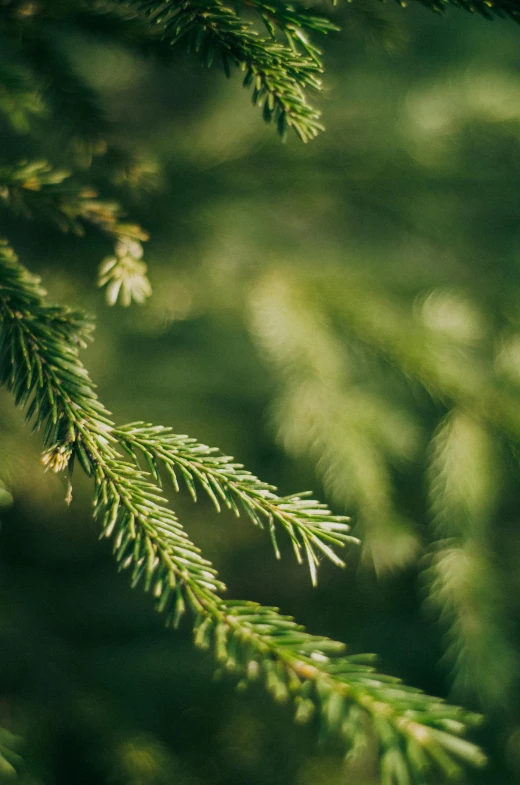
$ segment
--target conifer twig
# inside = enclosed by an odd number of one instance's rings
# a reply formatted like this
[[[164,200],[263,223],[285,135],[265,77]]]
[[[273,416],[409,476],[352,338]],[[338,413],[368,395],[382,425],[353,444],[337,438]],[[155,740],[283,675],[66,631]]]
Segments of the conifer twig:
[[[115,430],[116,438],[133,457],[142,454],[153,477],[160,483],[160,465],[165,466],[175,488],[179,490],[178,476],[184,480],[194,500],[197,501],[197,482],[209,496],[219,512],[222,503],[239,516],[241,509],[257,525],[263,528],[267,525],[277,558],[280,554],[276,538],[276,528],[281,525],[289,535],[298,561],[302,563],[302,551],[308,563],[313,584],[317,584],[317,568],[322,553],[338,566],[345,565],[331,546],[342,546],[349,542],[357,542],[356,538],[349,536],[348,518],[331,514],[326,506],[308,498],[309,494],[305,493],[282,497],[277,495],[275,487],[261,481],[232,458],[221,453],[218,449],[208,447],[187,436],[174,434],[171,428],[140,423],[132,423]]]
[[[328,18],[298,4],[288,4],[279,0],[239,0],[245,8],[251,8],[259,15],[272,38],[276,39],[278,33],[282,33],[294,49],[302,49],[320,65],[321,52],[307,35],[315,33],[323,34],[340,31],[338,27]]]
[[[415,429],[381,396],[362,388],[348,355],[348,349],[333,332],[323,311],[306,296],[300,281],[279,271],[270,271],[256,281],[250,296],[251,333],[267,362],[274,370],[278,384],[278,395],[273,409],[278,438],[285,450],[296,457],[309,456],[316,466],[332,499],[342,507],[356,507],[356,525],[366,559],[372,562],[378,573],[403,565],[415,556],[419,544],[416,526],[398,513],[392,497],[392,481],[389,464],[392,459],[402,460],[409,457],[410,446],[415,440]]]
[[[64,308],[53,308],[43,303],[44,292],[36,279],[21,267],[10,248],[0,245],[1,274],[0,301],[2,328],[0,351],[1,381],[14,393],[16,404],[27,407],[26,420],[34,419],[34,426],[44,430],[44,443],[49,446],[43,457],[43,464],[54,472],[71,470],[76,458],[86,473],[94,479],[96,492],[95,515],[101,522],[104,536],[113,538],[116,557],[122,568],[133,566],[133,584],[145,579],[147,589],[152,585],[163,603],[170,598],[176,577],[193,585],[199,580],[203,588],[224,589],[224,584],[215,578],[216,572],[190,541],[171,510],[163,506],[160,491],[148,482],[144,473],[118,455],[109,413],[99,401],[87,373],[78,360],[78,345],[84,345],[89,336],[89,325],[81,315]],[[131,559],[127,552],[131,545]]]
[[[0,165],[0,197],[5,205],[27,218],[37,218],[53,222],[61,231],[70,231],[79,236],[84,235],[85,225],[91,225],[114,237],[127,237],[140,241],[148,240],[148,233],[136,224],[121,222],[122,208],[117,202],[100,199],[96,189],[78,183],[71,179],[71,173],[66,170],[57,169],[44,160],[21,161],[15,165]]]
[[[344,285],[331,288],[329,281],[322,278],[314,282],[312,297],[325,298],[341,323],[372,351],[378,353],[407,376],[418,381],[433,397],[449,406],[456,406],[501,429],[515,442],[520,441],[520,407],[517,396],[505,387],[499,387],[492,375],[490,366],[479,361],[475,356],[449,341],[443,341],[441,346],[432,341],[432,334],[412,312],[402,308],[381,292],[369,290],[355,280],[345,280]]]
[[[498,705],[505,707],[510,699],[518,659],[504,633],[503,596],[500,575],[493,562],[489,530],[495,506],[498,481],[497,456],[491,435],[485,425],[461,410],[454,409],[441,421],[430,446],[430,464],[428,470],[429,496],[435,540],[429,555],[429,565],[424,574],[428,590],[427,605],[438,615],[447,632],[448,646],[447,657],[453,667],[454,685],[457,694],[477,696],[482,707],[491,709]]]
[[[98,270],[98,286],[106,288],[106,299],[111,306],[120,298],[122,304],[127,307],[133,301],[141,303],[151,294],[151,287],[147,275],[147,266],[142,259],[143,253],[142,241],[148,240],[148,234],[139,225],[121,221],[122,211],[118,202],[110,202],[100,199],[97,191],[71,181],[69,172],[55,169],[47,161],[33,161],[0,167],[0,203],[25,217],[51,221],[62,231],[70,231],[79,236],[84,234],[86,225],[92,226],[114,239],[114,254],[104,259]]]
[[[149,18],[151,23],[160,27],[165,38],[173,45],[184,39],[189,49],[198,53],[205,65],[210,66],[217,56],[222,63],[225,71],[229,76],[231,65],[238,65],[245,73],[243,86],[252,87],[252,100],[255,105],[262,105],[264,119],[268,121],[275,120],[279,133],[283,135],[288,127],[292,127],[302,141],[307,141],[316,136],[323,127],[319,121],[320,113],[308,104],[306,92],[309,87],[319,91],[321,85],[319,76],[323,69],[317,55],[317,50],[312,49],[312,56],[295,48],[272,38],[263,38],[256,31],[253,24],[242,19],[233,8],[218,0],[183,0],[179,2],[166,3],[155,0],[131,0],[130,5]]]
[[[118,456],[116,432],[105,408],[97,399],[91,382],[78,357],[78,348],[89,336],[89,326],[82,316],[63,308],[52,308],[43,301],[44,293],[37,280],[23,268],[7,245],[0,247],[0,377],[20,406],[28,406],[26,417],[44,429],[44,442],[49,446],[43,460],[48,469],[70,471],[76,457],[95,484],[95,515],[101,524],[103,535],[111,538],[118,567],[132,570],[134,585],[140,582],[156,596],[158,610],[164,611],[167,622],[176,626],[188,607],[194,615],[196,644],[213,647],[217,658],[230,669],[251,678],[261,676],[277,700],[295,699],[298,720],[306,721],[315,709],[329,734],[340,738],[348,750],[370,735],[377,737],[383,776],[399,785],[407,785],[412,775],[424,778],[433,767],[448,775],[458,772],[460,763],[483,765],[483,753],[461,736],[476,719],[474,715],[400,684],[398,680],[374,674],[363,658],[341,656],[342,644],[308,634],[289,617],[278,614],[278,610],[243,601],[225,602],[218,594],[225,588],[211,564],[201,556],[157,491],[140,469]]]

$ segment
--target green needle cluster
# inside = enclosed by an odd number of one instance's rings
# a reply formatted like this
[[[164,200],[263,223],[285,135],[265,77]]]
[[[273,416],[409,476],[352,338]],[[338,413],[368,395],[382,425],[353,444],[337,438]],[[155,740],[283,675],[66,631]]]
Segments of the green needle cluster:
[[[316,712],[327,733],[340,739],[347,754],[371,737],[377,739],[384,780],[404,785],[437,768],[450,775],[459,770],[461,762],[481,765],[485,758],[478,748],[460,736],[480,718],[401,684],[399,680],[377,674],[364,658],[344,656],[342,643],[309,634],[290,617],[255,603],[222,599],[225,587],[210,562],[201,555],[147,474],[134,463],[121,458],[118,447],[147,456],[152,478],[158,479],[160,461],[174,479],[176,468],[194,492],[195,477],[218,505],[218,496],[236,511],[238,502],[258,524],[261,516],[286,528],[298,553],[304,548],[314,580],[318,550],[339,563],[330,545],[348,541],[344,519],[333,516],[326,507],[298,496],[283,498],[231,460],[187,438],[174,436],[169,429],[136,424],[116,430],[77,354],[90,336],[90,323],[81,313],[47,305],[40,283],[23,268],[7,244],[0,249],[0,377],[20,406],[27,407],[26,417],[43,430],[46,449],[42,461],[49,470],[72,472],[76,459],[95,485],[94,514],[103,535],[111,540],[118,568],[130,571],[134,587],[139,584],[152,593],[167,623],[175,627],[189,609],[197,645],[212,649],[217,660],[244,680],[261,678],[276,700],[295,702],[297,720],[306,721]]]

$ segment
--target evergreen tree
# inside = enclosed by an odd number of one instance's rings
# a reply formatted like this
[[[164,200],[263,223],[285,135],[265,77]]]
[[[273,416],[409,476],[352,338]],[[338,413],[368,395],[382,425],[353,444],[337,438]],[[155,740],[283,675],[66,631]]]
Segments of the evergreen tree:
[[[114,249],[99,265],[98,280],[110,305],[142,303],[152,294],[142,250],[149,233],[127,219],[114,192],[145,189],[154,167],[124,146],[97,93],[75,68],[71,48],[83,35],[174,67],[181,47],[197,54],[204,65],[221,67],[228,76],[240,68],[253,101],[284,138],[291,130],[305,143],[323,130],[320,114],[309,102],[309,92],[321,89],[322,59],[314,39],[337,30],[330,8],[314,11],[301,4],[246,2],[228,6],[220,2],[36,2],[5,2],[0,13],[0,104],[5,120],[5,144],[0,179],[5,238],[0,249],[1,379],[28,421],[43,434],[43,467],[67,476],[66,502],[70,504],[78,469],[92,480],[95,516],[101,535],[110,541],[117,567],[153,596],[167,626],[176,627],[188,615],[197,647],[210,650],[222,668],[235,675],[241,687],[258,680],[277,701],[293,704],[297,722],[319,721],[323,731],[347,756],[366,745],[377,750],[381,782],[405,784],[454,777],[463,767],[484,765],[484,753],[466,736],[481,716],[427,695],[375,670],[371,655],[346,655],[342,644],[321,635],[313,635],[275,607],[226,598],[226,587],[213,565],[196,546],[163,495],[168,487],[208,496],[218,512],[225,507],[265,530],[279,559],[287,534],[298,562],[306,562],[314,586],[322,558],[344,567],[342,548],[358,547],[347,520],[305,494],[281,495],[228,456],[166,426],[137,422],[118,427],[97,395],[79,354],[92,338],[92,321],[81,311],[51,304],[38,278],[28,272],[15,251],[8,231],[30,221],[41,229],[108,238]],[[315,460],[331,499],[341,507],[354,507],[364,555],[381,572],[411,563],[420,551],[420,532],[395,502],[391,466],[413,452],[418,430],[403,421],[399,409],[412,404],[401,383],[405,376],[439,403],[427,453],[431,525],[424,577],[429,603],[448,620],[460,697],[488,710],[496,700],[506,702],[514,683],[515,655],[501,621],[503,590],[488,551],[492,515],[497,506],[501,456],[497,439],[516,445],[520,424],[517,390],[491,373],[486,346],[479,355],[470,343],[436,329],[447,309],[472,329],[471,305],[435,292],[422,303],[421,318],[346,276],[338,296],[338,275],[287,267],[264,271],[250,291],[247,313],[250,334],[271,367],[279,390],[275,417],[280,439],[288,452]],[[0,760],[5,775],[41,776],[23,772],[15,721],[0,736]],[[487,17],[505,16],[517,21],[520,10],[515,0],[469,3],[452,3]],[[394,365],[397,404],[386,395],[378,375],[383,362]],[[360,4],[358,12],[372,27],[385,26],[376,6]],[[1,499],[8,505],[16,484],[6,471]],[[372,391],[359,384],[362,366],[371,366]],[[427,2],[431,10],[443,10],[446,3]],[[148,753],[157,763],[161,752]]]

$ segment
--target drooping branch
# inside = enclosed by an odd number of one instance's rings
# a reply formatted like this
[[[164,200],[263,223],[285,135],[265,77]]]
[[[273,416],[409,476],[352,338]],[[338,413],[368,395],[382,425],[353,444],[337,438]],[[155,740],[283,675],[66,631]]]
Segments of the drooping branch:
[[[342,655],[342,644],[306,633],[292,618],[253,603],[224,601],[219,595],[225,588],[211,564],[202,557],[154,486],[137,466],[122,459],[117,451],[117,434],[108,413],[97,398],[87,372],[79,361],[78,348],[89,337],[89,325],[82,315],[63,308],[48,307],[38,281],[21,266],[7,245],[0,246],[0,379],[12,391],[19,406],[28,406],[26,417],[44,429],[44,442],[49,445],[42,461],[53,471],[71,469],[76,458],[95,483],[96,500],[95,513],[105,536],[111,538],[119,567],[132,570],[134,585],[140,582],[153,593],[168,622],[176,626],[187,607],[194,618],[196,644],[213,647],[218,661],[248,678],[262,677],[277,700],[293,699],[297,706],[297,719],[304,721],[316,710],[329,734],[340,738],[347,749],[369,735],[377,738],[383,775],[401,785],[437,766],[447,775],[459,770],[459,763],[483,764],[483,753],[461,736],[476,719],[472,714],[402,685],[398,680],[375,674],[365,661]]]
[[[416,440],[416,428],[386,399],[372,389],[364,389],[357,375],[353,355],[332,329],[325,312],[307,294],[298,277],[278,270],[265,273],[254,283],[249,299],[249,308],[251,333],[268,365],[274,371],[278,390],[273,409],[278,438],[284,449],[296,457],[308,456],[315,465],[331,498],[342,507],[356,510],[356,532],[361,538],[364,558],[373,564],[378,573],[403,565],[415,557],[420,542],[417,527],[397,511],[392,492],[391,461],[407,459]]]
[[[253,23],[245,20],[233,8],[218,0],[184,0],[180,2],[165,3],[154,0],[132,0],[129,5],[148,17],[151,24],[163,31],[163,36],[173,45],[182,41],[210,67],[216,58],[221,62],[226,73],[230,74],[231,65],[239,66],[245,73],[243,86],[252,87],[252,100],[255,105],[262,105],[264,119],[276,122],[279,133],[283,135],[288,127],[293,128],[302,141],[309,141],[323,128],[320,122],[320,113],[308,103],[306,92],[309,88],[320,90],[320,75],[323,69],[316,48],[309,49],[305,35],[299,42],[303,48],[281,42],[277,38],[260,36]],[[290,32],[292,44],[296,33],[293,14],[285,23],[280,13],[276,19]]]

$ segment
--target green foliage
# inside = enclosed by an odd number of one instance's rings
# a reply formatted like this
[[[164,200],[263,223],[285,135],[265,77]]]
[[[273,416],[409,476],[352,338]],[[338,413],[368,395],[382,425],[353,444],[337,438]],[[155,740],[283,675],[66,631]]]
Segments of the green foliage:
[[[517,391],[496,374],[492,347],[483,345],[478,352],[471,337],[479,322],[477,309],[451,292],[435,291],[409,311],[380,291],[364,288],[363,281],[346,279],[332,291],[328,277],[314,271],[305,277],[277,271],[256,283],[251,296],[252,331],[276,375],[279,390],[274,412],[280,442],[294,456],[310,456],[317,464],[329,493],[339,504],[357,505],[357,528],[366,554],[380,574],[419,560],[427,593],[426,605],[448,633],[447,661],[452,664],[456,694],[476,696],[481,706],[507,705],[516,677],[517,657],[508,637],[500,575],[492,555],[492,528],[504,473],[498,443],[517,445],[520,410]],[[419,521],[397,514],[392,496],[394,464],[404,465],[420,453],[421,443],[427,441],[427,430],[433,430],[431,441],[424,451],[431,517],[426,537]],[[418,422],[419,407],[402,391],[399,377],[415,390],[424,388],[447,412],[435,428]],[[378,383],[378,362],[390,363],[396,375],[393,406],[387,401],[388,371],[383,378],[383,390]],[[454,336],[445,320],[447,315],[462,322]],[[333,324],[339,320],[343,329],[340,334]]]
[[[128,306],[133,301],[141,303],[151,294],[151,287],[146,275],[147,267],[142,260],[143,250],[141,242],[148,239],[148,235],[140,226],[120,221],[122,212],[118,203],[100,200],[96,191],[89,187],[78,185],[70,181],[70,173],[54,169],[46,161],[35,161],[30,163],[25,162],[13,167],[0,167],[0,196],[4,205],[27,218],[36,218],[56,224],[59,229],[83,236],[85,232],[85,225],[90,225],[115,239],[114,255],[106,258],[99,267],[98,286],[106,286],[106,296],[109,304],[114,304],[120,296],[121,305]]]
[[[72,472],[77,463],[94,482],[94,515],[102,534],[111,544],[117,566],[152,595],[168,626],[177,627],[186,613],[192,621],[196,646],[210,650],[220,665],[235,675],[242,687],[258,679],[277,701],[294,703],[298,723],[317,717],[324,731],[349,756],[364,746],[377,748],[382,783],[401,785],[460,774],[464,765],[482,766],[485,755],[464,736],[480,717],[375,672],[367,655],[345,655],[343,644],[311,633],[274,607],[222,598],[226,586],[167,504],[160,487],[166,474],[178,491],[181,478],[196,502],[199,485],[219,510],[224,506],[266,529],[279,558],[278,531],[287,533],[298,562],[307,561],[313,585],[321,558],[345,566],[335,549],[358,540],[349,534],[348,519],[302,493],[282,496],[231,458],[170,428],[138,422],[116,428],[78,357],[91,338],[92,324],[83,312],[49,305],[38,280],[25,270],[6,241],[0,248],[0,378],[34,426],[43,430],[45,468],[68,474],[67,503],[72,500]],[[517,390],[498,381],[490,363],[459,341],[435,332],[436,297],[413,311],[357,281],[316,272],[289,276],[282,269],[249,282],[247,305],[250,330],[277,379],[279,395],[275,418],[280,440],[287,451],[316,463],[325,487],[338,506],[354,508],[367,562],[372,562],[380,574],[412,563],[418,553],[428,550],[428,567],[424,572],[429,602],[450,632],[450,655],[463,700],[478,686],[482,706],[505,700],[514,682],[516,660],[501,617],[502,593],[493,559],[486,559],[499,475],[494,431],[517,443],[520,424]],[[237,65],[266,121],[274,121],[282,136],[289,127],[305,142],[322,130],[319,112],[308,103],[308,89],[320,90],[321,53],[308,36],[336,31],[334,23],[302,5],[248,0],[230,7],[218,0],[159,3],[153,0],[123,2],[5,3],[0,13],[0,36],[10,54],[0,64],[0,108],[15,131],[40,142],[47,128],[59,128],[64,150],[53,151],[56,159],[72,159],[75,172],[47,163],[50,144],[41,144],[46,153],[18,163],[6,159],[0,170],[0,204],[14,215],[81,236],[92,227],[114,242],[114,253],[103,260],[97,275],[109,304],[143,302],[151,293],[141,244],[148,236],[138,225],[125,223],[119,202],[98,196],[117,181],[132,184],[145,170],[112,141],[113,127],[98,96],[59,44],[62,31],[82,32],[170,62],[179,43],[197,53],[206,67],[219,62],[227,74]],[[395,403],[377,383],[377,365],[390,363],[401,394],[404,378],[439,403],[428,467],[431,526],[426,536],[409,512],[400,513],[393,484],[394,467],[416,456],[427,429],[402,413],[411,401]],[[487,15],[519,17],[516,1],[452,4]],[[0,770],[13,775],[19,761],[0,737]],[[102,189],[82,185],[86,168],[92,176],[105,166]],[[147,754],[145,742],[121,753],[123,762]],[[9,504],[12,496],[0,483],[0,504]],[[376,369],[369,385],[364,382],[363,368]],[[422,3],[440,11],[447,3]],[[149,744],[160,764],[161,750]]]
[[[264,119],[269,122],[273,119],[281,136],[290,126],[304,142],[313,138],[323,128],[319,121],[320,114],[308,104],[305,91],[309,87],[318,90],[322,86],[318,77],[322,70],[318,51],[306,38],[305,29],[324,32],[334,27],[318,17],[286,10],[278,5],[252,3],[253,8],[258,11],[272,38],[262,38],[251,23],[243,20],[236,11],[217,0],[210,2],[187,1],[179,4],[165,5],[154,0],[141,0],[135,4],[139,11],[148,15],[152,23],[159,24],[164,35],[172,45],[184,40],[189,50],[194,50],[209,67],[218,56],[225,71],[229,76],[231,65],[239,66],[245,73],[243,82],[245,87],[252,87],[252,100],[255,105],[262,105]],[[277,28],[287,33],[288,44],[280,43],[275,36]]]
[[[454,686],[461,695],[475,685],[483,705],[508,705],[516,668],[516,656],[504,632],[507,628],[502,611],[504,602],[495,566],[490,558],[490,522],[497,502],[500,478],[496,445],[485,425],[455,409],[440,425],[432,443],[432,455],[429,469],[431,505],[437,540],[431,555],[431,565],[425,576],[431,581],[430,603],[442,614],[450,632],[451,643],[448,654],[456,665]]]
[[[341,657],[342,644],[308,634],[289,617],[257,604],[222,600],[219,595],[225,588],[213,567],[190,540],[172,511],[165,507],[157,489],[140,469],[119,457],[116,448],[119,435],[94,392],[88,374],[78,360],[78,349],[90,338],[90,324],[80,313],[46,305],[40,284],[21,267],[10,248],[4,245],[1,252],[0,312],[2,321],[2,342],[0,349],[2,379],[20,406],[27,407],[26,419],[43,429],[44,443],[49,446],[42,461],[52,471],[72,470],[76,458],[95,484],[95,517],[100,521],[103,535],[112,540],[115,559],[121,569],[131,569],[133,586],[140,583],[156,597],[158,610],[165,613],[166,622],[176,627],[187,608],[194,616],[195,642],[213,648],[216,658],[231,670],[255,679],[260,674],[276,700],[295,699],[298,719],[307,720],[315,707],[330,733],[339,733],[348,750],[359,745],[369,731],[378,739],[383,774],[405,784],[411,776],[422,775],[434,765],[450,776],[458,770],[458,759],[481,766],[485,759],[477,747],[458,737],[475,718],[469,713],[399,685],[398,680],[378,676],[357,657]],[[281,499],[249,474],[237,473],[241,484],[236,483],[237,466],[221,458],[217,478],[207,448],[202,450],[159,429],[130,426],[121,430],[124,447],[146,453],[152,459],[162,457],[168,465],[184,466],[183,477],[192,485],[195,472],[208,490],[208,477],[228,500],[238,493],[249,514],[262,503],[262,511],[288,527],[294,543],[302,542],[315,579],[316,547],[338,562],[326,541],[341,542],[345,539],[334,535],[334,527],[345,525],[322,506],[294,497]],[[201,472],[200,451],[206,458]],[[267,491],[267,499],[257,493]]]
[[[345,522],[347,518],[330,514],[326,506],[308,498],[309,493],[280,497],[275,493],[276,488],[261,481],[228,456],[223,455],[215,448],[210,448],[189,437],[174,434],[170,428],[134,423],[117,430],[117,438],[133,457],[142,454],[153,477],[160,483],[159,465],[164,465],[177,492],[179,488],[176,469],[184,480],[194,500],[197,501],[196,480],[210,497],[216,508],[220,512],[222,502],[239,517],[241,508],[254,523],[262,528],[267,524],[277,558],[281,557],[276,538],[276,525],[282,526],[289,535],[298,562],[302,563],[302,549],[308,563],[313,584],[317,585],[317,571],[320,555],[324,554],[338,566],[346,566],[327,542],[337,546],[358,541],[347,534],[349,528]]]
[[[244,86],[252,88],[252,103],[262,106],[263,118],[269,122],[274,121],[281,136],[291,127],[304,142],[312,139],[323,129],[319,112],[308,103],[307,89],[320,90],[323,69],[320,50],[308,36],[315,34],[322,35],[339,29],[325,15],[313,12],[301,3],[287,5],[279,1],[245,0],[232,7],[218,0],[186,0],[182,2],[160,2],[156,0],[124,0],[124,2],[88,3],[49,3],[44,12],[36,6],[28,8],[24,3],[8,3],[0,18],[0,30],[9,40],[18,40],[23,67],[32,69],[36,83],[42,82],[44,99],[53,113],[61,117],[61,130],[71,138],[82,154],[89,156],[105,143],[110,126],[95,94],[74,72],[63,51],[57,51],[51,38],[53,23],[78,25],[89,32],[145,51],[149,50],[168,60],[168,47],[183,42],[188,49],[198,54],[207,67],[218,61],[229,77],[231,66],[238,66],[244,73]],[[419,0],[433,10],[440,11],[452,4],[487,17],[506,16],[518,21],[520,12],[516,0],[476,0]],[[4,77],[15,87],[19,108],[9,107],[13,123],[27,125],[26,112],[36,110],[25,85],[25,77],[18,77],[15,68],[9,73],[5,68]],[[262,36],[257,29],[255,17],[266,27],[269,36]],[[147,36],[142,23],[145,19],[151,27]],[[252,11],[253,21],[246,17]]]
[[[353,363],[332,326],[297,278],[277,271],[257,283],[251,296],[251,327],[264,355],[280,379],[280,390],[275,409],[275,421],[280,440],[286,450],[298,457],[309,455],[316,464],[328,491],[337,504],[347,508],[356,505],[358,530],[362,532],[363,552],[379,572],[411,561],[418,548],[418,538],[411,523],[397,513],[392,497],[391,460],[406,460],[417,442],[417,431],[383,395],[360,390]]]

